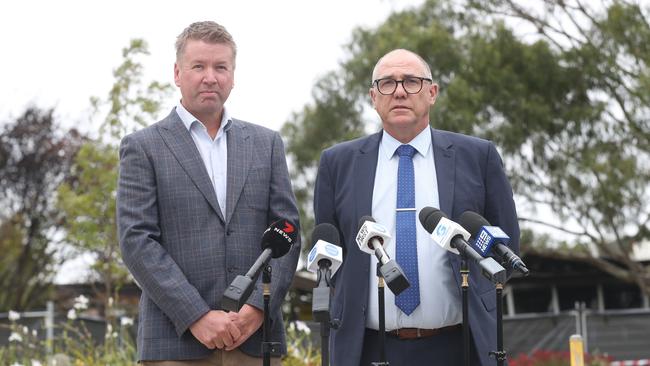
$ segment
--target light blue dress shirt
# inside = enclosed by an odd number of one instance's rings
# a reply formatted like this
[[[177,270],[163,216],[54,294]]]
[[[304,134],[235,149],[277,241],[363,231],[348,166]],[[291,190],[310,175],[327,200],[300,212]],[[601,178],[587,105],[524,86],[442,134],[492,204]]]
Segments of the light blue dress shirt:
[[[410,316],[403,313],[395,304],[395,296],[386,285],[385,290],[385,318],[387,331],[402,328],[410,328],[433,329],[461,323],[462,318],[461,297],[451,268],[446,257],[447,251],[435,244],[416,217],[424,206],[439,208],[439,201],[437,179],[434,161],[430,128],[426,128],[409,143],[417,150],[413,158],[415,181],[416,221],[418,261],[420,292],[420,304]],[[399,158],[395,152],[401,143],[384,131],[379,148],[372,203],[372,216],[391,233],[392,238],[385,250],[391,259],[395,259],[395,225],[397,190],[397,179]],[[376,269],[377,259],[372,255],[369,281],[370,286],[366,324],[368,328],[379,330],[378,302]]]
[[[213,140],[209,135],[206,126],[196,118],[188,111],[179,102],[176,107],[176,111],[190,133],[203,161],[204,165],[209,176],[216,194],[219,206],[225,218],[226,211],[227,171],[227,138],[226,133],[230,126],[231,119],[227,111],[224,106],[223,114],[219,130]]]

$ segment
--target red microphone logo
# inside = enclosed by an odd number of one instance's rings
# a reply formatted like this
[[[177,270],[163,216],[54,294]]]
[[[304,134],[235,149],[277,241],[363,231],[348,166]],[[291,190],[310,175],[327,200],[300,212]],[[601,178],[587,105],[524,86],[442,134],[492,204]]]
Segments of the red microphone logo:
[[[294,232],[294,226],[290,223],[287,221],[285,221],[285,226],[282,230],[286,233],[290,233]]]

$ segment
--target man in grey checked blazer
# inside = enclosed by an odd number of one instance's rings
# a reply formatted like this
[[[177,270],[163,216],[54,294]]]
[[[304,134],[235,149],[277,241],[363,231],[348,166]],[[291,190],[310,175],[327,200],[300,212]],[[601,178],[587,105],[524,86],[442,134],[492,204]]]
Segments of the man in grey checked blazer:
[[[245,273],[261,253],[260,240],[263,231],[273,222],[283,217],[298,224],[298,213],[288,174],[283,144],[278,132],[229,117],[224,105],[233,86],[236,51],[235,43],[226,29],[214,22],[198,22],[185,29],[176,41],[177,57],[174,67],[174,79],[181,92],[181,101],[167,117],[151,126],[124,137],[121,144],[117,211],[120,241],[124,261],[143,291],[140,304],[137,344],[139,361],[147,365],[260,365],[263,312],[262,285],[258,284],[247,302],[238,313],[220,311],[223,291],[235,277]],[[285,257],[271,260],[273,271],[270,313],[271,323],[270,339],[282,343],[282,351],[286,352],[281,304],[295,272],[300,246],[298,242]],[[273,356],[273,364],[279,364],[279,354]]]

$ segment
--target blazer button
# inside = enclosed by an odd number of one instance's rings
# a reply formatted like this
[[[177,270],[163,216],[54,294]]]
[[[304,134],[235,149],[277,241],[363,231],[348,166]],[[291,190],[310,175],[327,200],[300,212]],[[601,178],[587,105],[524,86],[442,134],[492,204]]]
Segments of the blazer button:
[[[232,232],[232,230],[228,229],[226,232],[226,236],[230,236]]]

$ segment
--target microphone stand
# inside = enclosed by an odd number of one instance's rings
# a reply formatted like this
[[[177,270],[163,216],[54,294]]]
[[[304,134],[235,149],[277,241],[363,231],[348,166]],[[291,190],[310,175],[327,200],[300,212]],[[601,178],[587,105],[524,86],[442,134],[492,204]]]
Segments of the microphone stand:
[[[318,282],[318,287],[314,288],[312,298],[312,311],[314,319],[320,322],[321,344],[321,366],[329,366],[329,341],[330,329],[333,325],[330,318],[330,311],[329,307],[330,303],[330,291],[331,271],[329,267],[319,270],[317,282]]]
[[[330,325],[326,322],[320,322],[321,336],[321,366],[329,366],[329,349],[328,345],[330,332]]]
[[[464,362],[464,366],[470,366],[470,327],[469,323],[468,300],[468,296],[469,280],[468,282],[469,270],[468,263],[465,257],[462,255],[460,274],[461,272],[462,282],[461,288],[462,290],[462,319],[463,344]]]
[[[372,364],[375,366],[388,366],[389,362],[386,361],[385,344],[386,329],[385,328],[385,299],[384,294],[385,292],[384,279],[381,275],[380,267],[383,265],[379,261],[377,264],[378,290],[378,296],[379,338],[379,362],[373,362]]]
[[[495,357],[497,362],[497,366],[503,366],[507,358],[507,352],[503,348],[503,313],[502,298],[503,284],[499,282],[496,285],[496,315],[497,337],[497,350],[488,352],[490,355]]]
[[[272,268],[268,263],[264,268],[263,273],[263,288],[264,310],[263,333],[262,351],[263,355],[263,366],[271,366],[270,360],[271,352],[275,351],[275,347],[281,344],[278,342],[272,342],[269,340],[270,326],[269,303],[270,305],[270,288]]]

